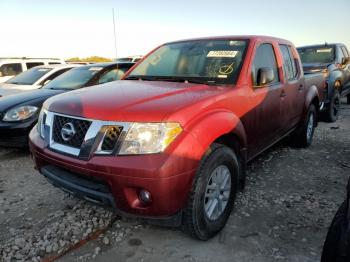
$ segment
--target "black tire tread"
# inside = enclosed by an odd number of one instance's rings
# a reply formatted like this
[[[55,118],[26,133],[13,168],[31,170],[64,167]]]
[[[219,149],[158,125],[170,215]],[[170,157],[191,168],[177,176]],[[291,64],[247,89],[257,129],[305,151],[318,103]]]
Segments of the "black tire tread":
[[[196,223],[197,219],[194,219],[192,215],[195,214],[195,206],[194,206],[198,180],[202,178],[201,177],[200,175],[205,167],[210,155],[214,153],[216,151],[222,148],[227,148],[231,150],[230,148],[222,144],[215,143],[213,144],[212,144],[210,148],[210,152],[205,154],[205,156],[201,159],[200,163],[200,167],[197,171],[196,175],[192,184],[192,187],[191,192],[188,199],[188,204],[184,211],[182,221],[182,225],[184,232],[191,236],[192,237],[203,241],[208,239],[213,236],[211,235],[202,238],[200,237],[201,233],[199,230],[199,225]]]

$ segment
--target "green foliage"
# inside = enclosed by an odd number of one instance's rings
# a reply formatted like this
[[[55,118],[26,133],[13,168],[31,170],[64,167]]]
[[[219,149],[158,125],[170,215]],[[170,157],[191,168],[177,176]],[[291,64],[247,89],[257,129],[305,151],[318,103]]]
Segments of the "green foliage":
[[[107,58],[103,57],[95,56],[92,56],[84,58],[74,57],[70,58],[65,61],[72,62],[112,62],[112,59]]]

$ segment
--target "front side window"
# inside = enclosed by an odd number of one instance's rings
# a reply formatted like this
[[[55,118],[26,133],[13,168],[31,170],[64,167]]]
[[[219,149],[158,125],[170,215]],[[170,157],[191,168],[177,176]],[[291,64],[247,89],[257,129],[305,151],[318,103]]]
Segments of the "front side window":
[[[266,68],[270,68],[272,69],[274,74],[274,78],[272,82],[269,84],[273,84],[279,82],[279,77],[278,70],[275,53],[272,45],[267,43],[265,44],[261,44],[256,50],[255,56],[252,67],[252,81],[254,86],[258,86],[258,77],[259,69]]]
[[[287,80],[291,80],[296,78],[297,74],[295,60],[293,57],[290,46],[284,45],[280,45],[280,49],[282,54],[283,60],[283,66],[285,77]]]
[[[310,63],[310,64],[314,63],[318,63],[322,64],[327,63],[333,63],[335,60],[335,50],[334,46],[316,46],[314,47],[310,47],[298,48],[298,50],[302,63]]]
[[[5,64],[1,65],[0,70],[0,77],[3,76],[13,76],[18,74],[22,72],[22,65],[19,63],[12,63],[10,64]]]
[[[49,68],[32,68],[12,78],[5,83],[24,85],[32,85],[42,77],[53,69]]]
[[[241,68],[245,52],[248,42],[247,40],[200,40],[172,43],[163,45],[151,54],[136,67],[129,75],[126,79],[139,78],[147,78],[147,80],[180,81],[193,81],[201,83],[210,83],[230,85],[235,84]]]

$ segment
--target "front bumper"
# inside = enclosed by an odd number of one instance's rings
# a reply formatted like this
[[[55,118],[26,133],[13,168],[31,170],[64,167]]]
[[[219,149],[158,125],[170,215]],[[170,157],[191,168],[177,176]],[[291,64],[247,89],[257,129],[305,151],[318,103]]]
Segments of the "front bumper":
[[[17,147],[27,147],[28,145],[28,136],[32,128],[33,128],[37,121],[37,119],[29,119],[31,120],[20,122],[4,122],[0,121],[0,146]]]
[[[109,206],[119,211],[142,217],[153,218],[164,218],[175,215],[185,207],[199,160],[196,156],[191,158],[187,155],[196,155],[196,142],[192,136],[188,135],[184,138],[189,143],[174,143],[171,155],[167,153],[149,155],[127,156],[106,156],[96,155],[87,160],[80,159],[50,150],[47,144],[39,135],[35,127],[30,134],[30,147],[36,167],[53,184],[68,192],[97,204]],[[151,193],[152,202],[146,206],[138,197],[140,190],[146,190]]]

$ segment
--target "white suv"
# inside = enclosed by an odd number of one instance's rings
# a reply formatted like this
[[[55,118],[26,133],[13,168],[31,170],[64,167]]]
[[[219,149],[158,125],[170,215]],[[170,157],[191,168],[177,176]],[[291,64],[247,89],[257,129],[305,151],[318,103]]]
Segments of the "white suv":
[[[20,73],[36,66],[45,65],[61,64],[65,64],[65,61],[60,59],[50,58],[0,58],[0,83],[7,81],[7,80],[16,75]]]

